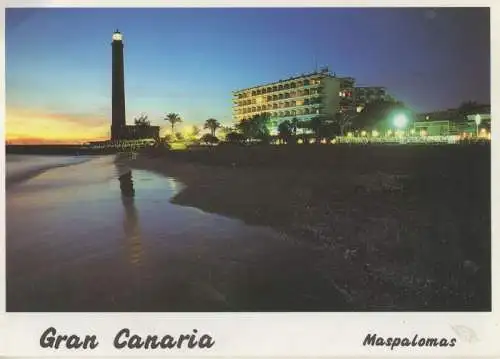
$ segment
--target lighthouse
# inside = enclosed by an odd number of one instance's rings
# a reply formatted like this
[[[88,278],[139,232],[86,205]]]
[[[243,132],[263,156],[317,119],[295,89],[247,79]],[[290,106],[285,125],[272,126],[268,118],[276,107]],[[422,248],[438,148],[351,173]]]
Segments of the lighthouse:
[[[117,29],[112,36],[112,114],[111,137],[112,141],[120,140],[124,137],[126,129],[125,106],[124,74],[123,36]]]

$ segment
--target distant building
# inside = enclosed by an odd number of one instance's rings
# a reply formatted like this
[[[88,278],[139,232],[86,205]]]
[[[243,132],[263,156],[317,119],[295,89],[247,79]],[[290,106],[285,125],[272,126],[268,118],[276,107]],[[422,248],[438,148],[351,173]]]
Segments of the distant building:
[[[130,140],[155,138],[159,138],[160,126],[150,126],[127,125],[122,129],[121,138],[123,140]]]
[[[443,110],[423,113],[417,115],[418,121],[452,121],[457,122],[464,119],[460,119],[460,114],[458,110],[459,109],[445,109],[447,110]]]
[[[479,118],[480,123],[491,123],[491,114],[489,113],[476,113],[478,114],[468,115],[467,116],[467,120],[470,121],[476,121],[476,118]]]
[[[328,117],[333,117],[336,113],[354,111],[354,89],[355,79],[348,77],[338,77],[332,74],[325,68],[323,70],[290,78],[243,89],[233,92],[233,121],[238,122],[266,112],[270,115],[272,126],[276,127],[280,122],[296,118],[300,120],[308,120],[316,116],[322,115]]]
[[[439,135],[444,133],[448,135],[461,135],[468,134],[473,135],[479,130],[491,131],[491,116],[490,112],[491,108],[489,105],[477,105],[477,107],[473,109],[468,109],[467,112],[472,112],[477,111],[477,113],[466,115],[459,108],[455,109],[449,109],[424,113],[418,115],[415,124],[415,132],[424,131],[430,135]],[[476,124],[476,118],[479,118],[479,125]]]
[[[458,131],[456,131],[452,122],[447,120],[441,121],[418,121],[414,123],[414,127],[415,134],[419,135],[436,136],[446,136],[452,134],[454,134]]]
[[[480,114],[482,118],[486,121],[490,121],[491,117],[491,105],[472,105],[472,107],[466,108],[451,108],[449,109],[422,113],[418,115],[418,121],[445,121],[462,122],[467,120],[470,121],[474,121],[475,114]]]
[[[417,134],[424,132],[426,135],[433,136],[456,135],[476,135],[478,131],[484,130],[487,133],[491,132],[491,114],[478,114],[476,115],[468,115],[466,119],[461,120],[455,116],[450,115],[452,119],[431,120],[430,115],[426,115],[427,119],[414,122],[414,129]],[[479,119],[479,124],[476,123],[477,115]],[[440,115],[446,117],[444,113]],[[437,116],[433,117],[437,119]]]
[[[378,86],[378,87],[359,86],[355,88],[355,92],[356,112],[361,112],[365,108],[367,104],[374,102],[381,101],[392,101],[393,99],[387,92],[386,88]]]

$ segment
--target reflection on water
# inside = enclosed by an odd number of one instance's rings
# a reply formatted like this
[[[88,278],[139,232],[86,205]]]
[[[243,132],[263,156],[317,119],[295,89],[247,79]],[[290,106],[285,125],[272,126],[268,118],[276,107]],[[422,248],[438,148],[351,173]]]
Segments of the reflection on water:
[[[172,191],[176,193],[180,191],[181,189],[181,185],[179,182],[172,178],[168,178],[167,183],[169,187]]]
[[[88,311],[154,311],[283,310],[334,308],[339,306],[338,292],[315,274],[316,257],[282,238],[279,234],[266,228],[245,226],[242,222],[173,204],[169,201],[184,186],[173,179],[143,170],[131,170],[111,157],[100,157],[73,166],[49,169],[11,187],[6,190],[6,237],[7,311]]]
[[[125,213],[124,221],[123,225],[128,246],[130,253],[130,262],[135,265],[139,265],[141,261],[142,251],[141,236],[137,211],[134,201],[134,197],[135,193],[132,175],[132,171],[130,170],[119,176],[118,179],[120,183],[121,199]]]

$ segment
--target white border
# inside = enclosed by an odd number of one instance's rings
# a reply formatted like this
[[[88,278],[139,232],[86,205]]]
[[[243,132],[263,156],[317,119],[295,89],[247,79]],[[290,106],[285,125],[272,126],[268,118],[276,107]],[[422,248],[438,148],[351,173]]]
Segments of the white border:
[[[426,356],[500,357],[500,316],[497,304],[500,300],[498,284],[493,286],[493,313],[286,313],[278,314],[248,313],[234,314],[222,313],[184,314],[180,313],[134,314],[90,313],[68,314],[19,314],[5,313],[5,282],[1,283],[0,292],[0,355],[15,356],[77,356],[180,356],[186,354],[192,357],[203,355],[241,357],[259,356],[300,357],[349,356]],[[417,2],[377,1],[334,2],[330,1],[298,2],[291,3],[285,0],[242,0],[237,3],[229,0],[168,1],[170,7],[202,6],[207,7],[239,6],[284,7],[346,6],[424,6],[428,7],[445,6],[491,6],[491,40],[492,112],[493,118],[500,118],[500,103],[498,83],[500,72],[499,50],[500,38],[500,7],[492,1],[458,1],[442,0],[438,2],[422,0]],[[216,345],[208,351],[171,351],[158,349],[149,351],[117,350],[112,346],[112,338],[122,327],[128,327],[137,333],[157,335],[190,333],[193,328],[210,333],[216,341]],[[400,349],[392,351],[385,348],[362,347],[361,342],[368,332],[374,332],[388,336],[412,336],[417,333],[422,336],[452,337],[457,336],[451,327],[460,325],[471,329],[477,340],[460,339],[454,349]],[[100,346],[93,351],[79,352],[42,350],[38,345],[40,334],[51,325],[62,331],[81,334],[90,333],[96,334],[100,339]],[[102,1],[95,0],[65,1],[24,1],[6,1],[3,6],[26,7],[51,6],[70,7],[114,7],[118,3],[112,0]],[[493,285],[499,282],[499,254],[497,217],[499,213],[500,193],[497,187],[492,185],[492,271]],[[500,165],[497,161],[500,126],[493,120],[492,141],[492,184],[500,183]],[[1,206],[2,221],[1,227],[0,278],[5,278],[5,207]],[[153,7],[167,5],[164,1],[130,1],[119,1],[123,7]],[[1,62],[2,75],[0,108],[5,115],[5,62]],[[5,61],[5,27],[1,26],[1,61]],[[4,172],[5,150],[2,146],[0,163],[2,186],[5,182]],[[0,16],[0,23],[5,24],[5,11]],[[5,193],[2,189],[1,200],[5,202]],[[4,126],[0,126],[0,132],[4,135]]]

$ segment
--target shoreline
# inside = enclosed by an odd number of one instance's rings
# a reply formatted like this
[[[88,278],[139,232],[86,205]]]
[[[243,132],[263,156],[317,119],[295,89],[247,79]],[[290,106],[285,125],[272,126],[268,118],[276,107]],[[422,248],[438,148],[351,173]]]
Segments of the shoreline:
[[[19,173],[11,174],[6,173],[5,178],[5,189],[6,191],[15,186],[37,176],[53,169],[61,168],[66,167],[78,165],[102,156],[93,156],[86,159],[82,156],[82,160],[77,162],[61,163],[56,163],[46,164],[42,166],[37,166],[33,168],[28,168],[18,172]],[[40,156],[47,157],[43,155],[20,155],[16,154],[16,156],[28,156],[26,157]],[[74,158],[75,156],[66,155],[64,158]]]
[[[208,154],[141,154],[134,160],[127,160],[131,168],[150,170],[178,180],[186,186],[170,201],[175,204],[197,208],[207,212],[241,220],[248,224],[268,226],[283,235],[284,240],[292,241],[317,253],[320,271],[355,310],[423,310],[430,311],[491,310],[489,247],[485,243],[490,243],[489,230],[477,230],[490,222],[483,212],[471,219],[462,201],[452,201],[456,197],[447,185],[449,180],[442,171],[434,172],[432,163],[418,176],[402,166],[373,171],[369,165],[350,168],[345,164],[337,171],[327,170],[328,166],[312,168],[308,161],[298,161],[304,165],[292,166],[271,166],[272,158],[261,163],[240,165],[228,160],[226,150],[214,150]],[[455,168],[453,159],[446,162],[451,175]],[[433,183],[439,190],[429,192],[428,183]],[[470,204],[482,209],[487,208],[483,202]],[[472,242],[468,236],[471,232],[480,238]],[[372,163],[375,156],[371,154],[368,160]]]

